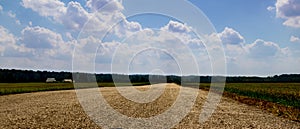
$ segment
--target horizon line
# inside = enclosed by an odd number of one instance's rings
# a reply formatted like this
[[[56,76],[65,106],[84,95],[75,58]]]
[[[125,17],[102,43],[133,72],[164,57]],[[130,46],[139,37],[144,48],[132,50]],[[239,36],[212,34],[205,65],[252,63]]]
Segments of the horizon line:
[[[198,76],[202,77],[204,76],[215,77],[219,76],[224,77],[272,77],[280,75],[300,75],[300,73],[281,73],[269,75],[233,75],[229,74],[225,75],[217,75],[202,74],[198,75],[192,74],[181,75],[177,74],[160,74],[142,73],[129,73],[131,74],[125,73],[118,73],[100,72],[94,72],[78,71],[74,71],[54,70],[50,70],[32,69],[14,68],[0,68],[0,70],[15,70],[26,71],[30,71],[39,72],[37,71],[46,72],[68,72],[73,74],[74,73],[94,74],[109,74],[114,75],[112,74],[123,75],[150,75],[167,76]]]

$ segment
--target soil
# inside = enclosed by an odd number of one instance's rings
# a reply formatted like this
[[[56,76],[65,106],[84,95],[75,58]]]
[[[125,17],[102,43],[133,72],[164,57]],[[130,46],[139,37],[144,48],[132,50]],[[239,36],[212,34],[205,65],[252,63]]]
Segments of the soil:
[[[67,90],[63,91],[57,91],[41,92],[20,94],[0,96],[0,129],[21,128],[101,128],[101,126],[96,124],[96,122],[86,114],[77,98],[75,90]],[[217,108],[210,118],[206,122],[199,124],[199,116],[202,110],[203,104],[205,102],[208,92],[203,90],[193,89],[194,90],[198,90],[198,95],[192,108],[189,112],[174,128],[277,128],[300,129],[300,123],[279,117],[255,107],[244,104],[229,98],[223,97]],[[153,117],[163,113],[171,107],[177,99],[180,88],[174,84],[168,84],[162,95],[152,102],[146,103],[139,103],[129,100],[124,97],[113,87],[100,88],[101,93],[107,102],[112,108],[125,116],[133,118],[141,118],[141,119]],[[140,92],[150,90],[151,86],[142,86],[137,88]],[[188,96],[188,92],[183,92],[183,96]],[[160,121],[167,121],[169,120],[160,119]],[[151,127],[151,123],[149,123],[147,127]],[[86,99],[89,99],[88,95]]]

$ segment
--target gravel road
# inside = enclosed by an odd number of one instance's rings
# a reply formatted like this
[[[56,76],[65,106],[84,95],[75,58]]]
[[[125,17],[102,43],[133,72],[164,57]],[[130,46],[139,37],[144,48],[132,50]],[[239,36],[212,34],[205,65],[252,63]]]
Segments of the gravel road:
[[[100,128],[85,112],[81,106],[77,98],[75,90],[66,90],[64,91],[55,91],[30,93],[0,96],[0,129],[19,128]],[[192,108],[189,112],[174,128],[275,128],[300,129],[300,123],[278,117],[254,107],[243,104],[228,98],[223,97],[216,110],[210,118],[205,123],[199,124],[199,116],[204,102],[208,93],[207,91],[199,90],[198,95]],[[179,87],[174,84],[168,84],[160,96],[153,101],[148,103],[139,103],[129,100],[122,96],[120,94],[115,88],[100,88],[100,92],[112,108],[125,116],[128,116],[132,118],[141,118],[141,119],[153,117],[163,113],[171,107],[177,99],[176,97],[179,95]],[[140,91],[147,91],[152,88],[149,86],[143,86],[141,87],[135,88]],[[190,95],[187,93],[182,93],[183,97]],[[164,119],[160,119],[160,121],[165,121]]]

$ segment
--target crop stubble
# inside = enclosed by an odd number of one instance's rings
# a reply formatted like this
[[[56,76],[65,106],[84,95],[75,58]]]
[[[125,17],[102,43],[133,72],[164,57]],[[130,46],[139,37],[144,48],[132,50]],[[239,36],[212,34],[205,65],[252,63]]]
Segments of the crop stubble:
[[[67,90],[65,91],[58,91],[42,92],[21,94],[0,96],[0,128],[100,128],[85,113],[77,100],[75,90]],[[202,105],[206,99],[207,91],[199,90],[198,96],[192,109],[188,115],[177,125],[173,128],[300,128],[300,123],[277,117],[271,114],[254,107],[246,105],[225,97],[222,98],[222,100],[214,114],[205,123],[201,124],[198,123],[199,115],[202,109]],[[162,113],[170,107],[176,99],[179,89],[177,85],[169,83],[163,94],[159,98],[152,102],[144,104],[136,103],[125,98],[120,95],[117,90],[113,87],[99,88],[105,98],[114,109],[123,114],[132,117],[147,118]],[[146,90],[150,88],[146,86],[138,87],[139,90]]]

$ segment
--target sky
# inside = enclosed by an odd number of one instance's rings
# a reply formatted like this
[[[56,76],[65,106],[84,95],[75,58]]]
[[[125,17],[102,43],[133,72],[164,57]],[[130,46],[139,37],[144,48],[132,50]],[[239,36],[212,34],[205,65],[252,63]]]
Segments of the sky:
[[[300,73],[300,0],[252,0],[248,1],[234,0],[219,1],[215,0],[153,0],[149,1],[145,0],[47,0],[40,1],[30,0],[0,0],[0,68],[7,69],[25,69],[59,71],[77,71],[103,73],[123,73],[128,74],[137,73],[195,75],[220,75],[238,76],[242,75],[251,76],[272,76],[278,74]]]

